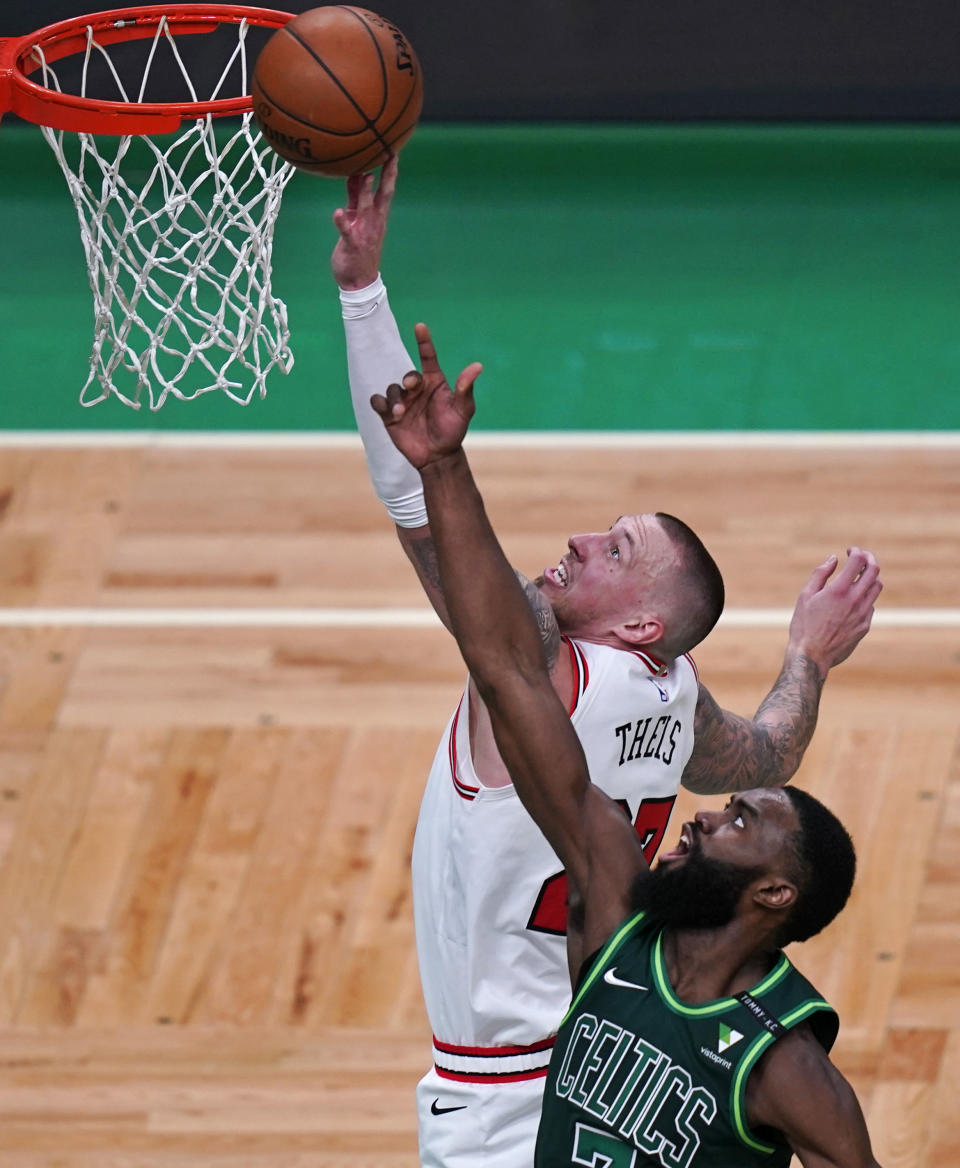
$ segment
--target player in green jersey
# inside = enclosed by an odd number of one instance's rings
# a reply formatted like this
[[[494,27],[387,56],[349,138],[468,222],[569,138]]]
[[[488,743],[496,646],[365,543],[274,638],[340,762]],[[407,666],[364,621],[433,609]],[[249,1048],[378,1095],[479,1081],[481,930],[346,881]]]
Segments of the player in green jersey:
[[[452,626],[468,667],[491,714],[497,743],[518,793],[567,870],[570,892],[569,953],[576,994],[553,1051],[537,1148],[537,1168],[579,1165],[614,1168],[730,1168],[763,1163],[781,1168],[795,1152],[805,1168],[877,1168],[860,1106],[850,1086],[827,1057],[837,1026],[833,1011],[783,956],[782,945],[817,933],[841,910],[852,885],[855,856],[847,832],[820,803],[796,790],[768,788],[739,793],[720,811],[700,811],[652,872],[645,862],[639,838],[617,804],[591,784],[581,746],[550,680],[543,645],[560,637],[552,610],[528,581],[525,596],[489,525],[461,445],[474,410],[472,391],[480,366],[469,366],[449,389],[425,325],[416,327],[422,368],[372,400],[397,448],[420,470]],[[644,556],[643,541],[635,539],[613,550],[617,556]]]

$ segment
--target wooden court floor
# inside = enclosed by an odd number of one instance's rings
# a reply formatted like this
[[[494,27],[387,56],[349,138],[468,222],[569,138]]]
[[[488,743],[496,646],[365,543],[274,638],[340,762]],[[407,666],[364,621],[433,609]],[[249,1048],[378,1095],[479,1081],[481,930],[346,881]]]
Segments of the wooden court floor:
[[[145,444],[117,448],[0,446],[0,1164],[7,1166],[191,1166],[409,1168],[417,1164],[412,1086],[427,1065],[428,1043],[413,948],[408,865],[421,784],[464,674],[454,646],[439,626],[377,622],[382,609],[422,609],[418,588],[367,485],[359,449],[184,448]],[[560,559],[568,533],[605,528],[622,512],[665,509],[687,519],[711,545],[727,579],[730,616],[695,654],[703,679],[723,706],[751,714],[778,671],[788,611],[812,566],[855,542],[878,554],[886,583],[874,631],[827,683],[817,735],[797,780],[839,811],[859,847],[860,879],[848,910],[825,934],[791,954],[842,1014],[837,1062],[857,1087],[884,1168],[960,1168],[960,804],[958,583],[960,579],[960,448],[856,446],[785,449],[519,449],[476,447],[474,469],[512,561],[531,574]],[[74,623],[62,608],[114,612],[114,624]],[[366,625],[336,624],[336,610],[370,609]],[[670,834],[697,804],[683,795]],[[236,624],[218,628],[215,615],[239,609]],[[18,609],[47,611],[34,625]]]

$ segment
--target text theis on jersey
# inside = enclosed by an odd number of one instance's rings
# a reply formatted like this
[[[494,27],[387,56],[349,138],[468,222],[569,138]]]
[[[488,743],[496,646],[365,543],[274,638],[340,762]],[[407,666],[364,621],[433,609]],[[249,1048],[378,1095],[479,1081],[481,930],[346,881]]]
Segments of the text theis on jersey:
[[[656,758],[666,766],[670,765],[679,738],[683,729],[682,723],[670,715],[661,715],[655,719],[651,716],[632,722],[627,722],[614,728],[620,747],[619,766],[640,758]]]

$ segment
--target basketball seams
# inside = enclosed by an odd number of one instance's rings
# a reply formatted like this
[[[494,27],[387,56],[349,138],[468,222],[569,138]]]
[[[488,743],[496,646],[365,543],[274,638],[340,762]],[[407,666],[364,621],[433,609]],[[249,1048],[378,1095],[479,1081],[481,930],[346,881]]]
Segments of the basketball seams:
[[[346,138],[355,137],[368,131],[373,133],[382,146],[386,145],[381,138],[381,132],[374,126],[367,124],[360,128],[349,130],[337,130],[312,122],[289,110],[279,101],[260,82],[259,90],[262,95],[277,111],[281,113],[292,122],[307,128],[317,130],[329,137]]]
[[[368,21],[362,17],[359,11],[349,6],[337,6],[340,10],[348,13],[360,23],[375,49],[380,65],[383,93],[383,100],[375,118],[379,118],[383,113],[387,103],[389,92],[389,86],[387,76],[387,66],[381,46],[375,34]]]
[[[320,169],[329,165],[345,162],[354,157],[360,157],[374,149],[374,143],[353,152],[320,160],[297,160],[298,167],[307,171]],[[387,152],[387,158],[392,157],[395,152],[393,148],[395,144],[403,142],[404,137],[410,133],[415,128],[416,122],[414,123],[389,141],[383,144],[382,149]]]
[[[305,170],[316,169],[332,164],[344,162],[353,157],[361,156],[369,150],[373,148],[373,144],[359,148],[346,154],[314,160],[305,160],[297,159],[297,165]],[[411,123],[388,140],[384,140],[380,142],[382,149],[386,151],[389,158],[395,153],[393,147],[398,143],[402,144],[406,136],[410,135],[417,124],[419,114]],[[403,110],[391,124],[383,130],[385,135],[394,128],[402,115]],[[409,104],[409,98],[404,107]]]
[[[346,87],[306,41],[302,39],[297,33],[285,27],[283,31],[300,45],[323,71],[364,121],[366,129],[379,140],[381,132]],[[338,131],[330,131],[326,127],[311,123],[284,110],[287,115],[299,123],[327,133],[338,134]],[[380,58],[383,87],[383,98],[378,112],[374,117],[379,117],[387,101],[387,85],[383,67],[382,54],[378,54]],[[362,132],[358,130],[352,132],[357,133]]]
[[[417,125],[422,108],[422,77],[415,53],[399,28],[374,12],[345,4],[303,13],[274,34],[275,52],[271,55],[269,43],[262,57],[262,70],[255,69],[253,80],[255,114],[266,139],[275,151],[300,169],[335,176],[372,170],[400,150]],[[344,127],[355,121],[353,128],[334,128],[314,119],[329,117]],[[376,106],[368,113],[364,105]]]
[[[371,130],[375,135],[381,149],[392,155],[393,144],[414,128],[419,118],[419,110],[410,127],[388,140],[387,136],[403,117],[416,95],[416,90],[412,87],[401,108],[391,122],[381,130],[368,124],[365,128]],[[291,112],[260,83],[259,88],[262,95],[275,108],[292,121],[309,128],[318,130],[330,137],[349,138],[360,134],[364,130],[338,131],[309,121]],[[344,161],[356,155],[361,155],[368,147],[363,147],[347,154],[310,161],[298,158],[294,161],[302,168],[307,169]]]

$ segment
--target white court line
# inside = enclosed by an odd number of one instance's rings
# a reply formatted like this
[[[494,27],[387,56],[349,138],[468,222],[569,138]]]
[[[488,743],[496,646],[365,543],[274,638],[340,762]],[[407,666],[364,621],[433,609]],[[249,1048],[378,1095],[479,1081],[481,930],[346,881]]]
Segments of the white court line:
[[[426,628],[439,626],[438,618],[430,608],[130,608],[0,608],[0,627],[225,628]],[[876,611],[874,627],[901,628],[960,628],[960,608],[890,608]],[[736,608],[725,611],[718,627],[739,628],[787,628],[793,610],[769,608]]]
[[[935,431],[557,431],[472,431],[467,441],[468,448],[578,449],[675,449],[796,448],[873,449],[960,448],[960,430]],[[198,431],[57,431],[0,431],[0,448],[34,447],[268,449],[361,449],[358,435],[349,431],[218,432]]]
[[[222,609],[158,608],[77,608],[0,608],[0,626],[163,627],[307,627],[357,628],[430,627],[439,623],[431,609],[265,608]],[[470,446],[493,448],[723,448],[749,447],[758,448],[960,448],[960,431],[915,431],[585,432],[487,432],[471,434]],[[0,447],[107,447],[360,449],[359,437],[353,432],[318,432],[0,431]],[[874,624],[902,628],[947,628],[960,626],[960,609],[901,609],[878,610]],[[786,627],[792,614],[786,609],[729,609],[721,617],[720,626],[745,628]]]

